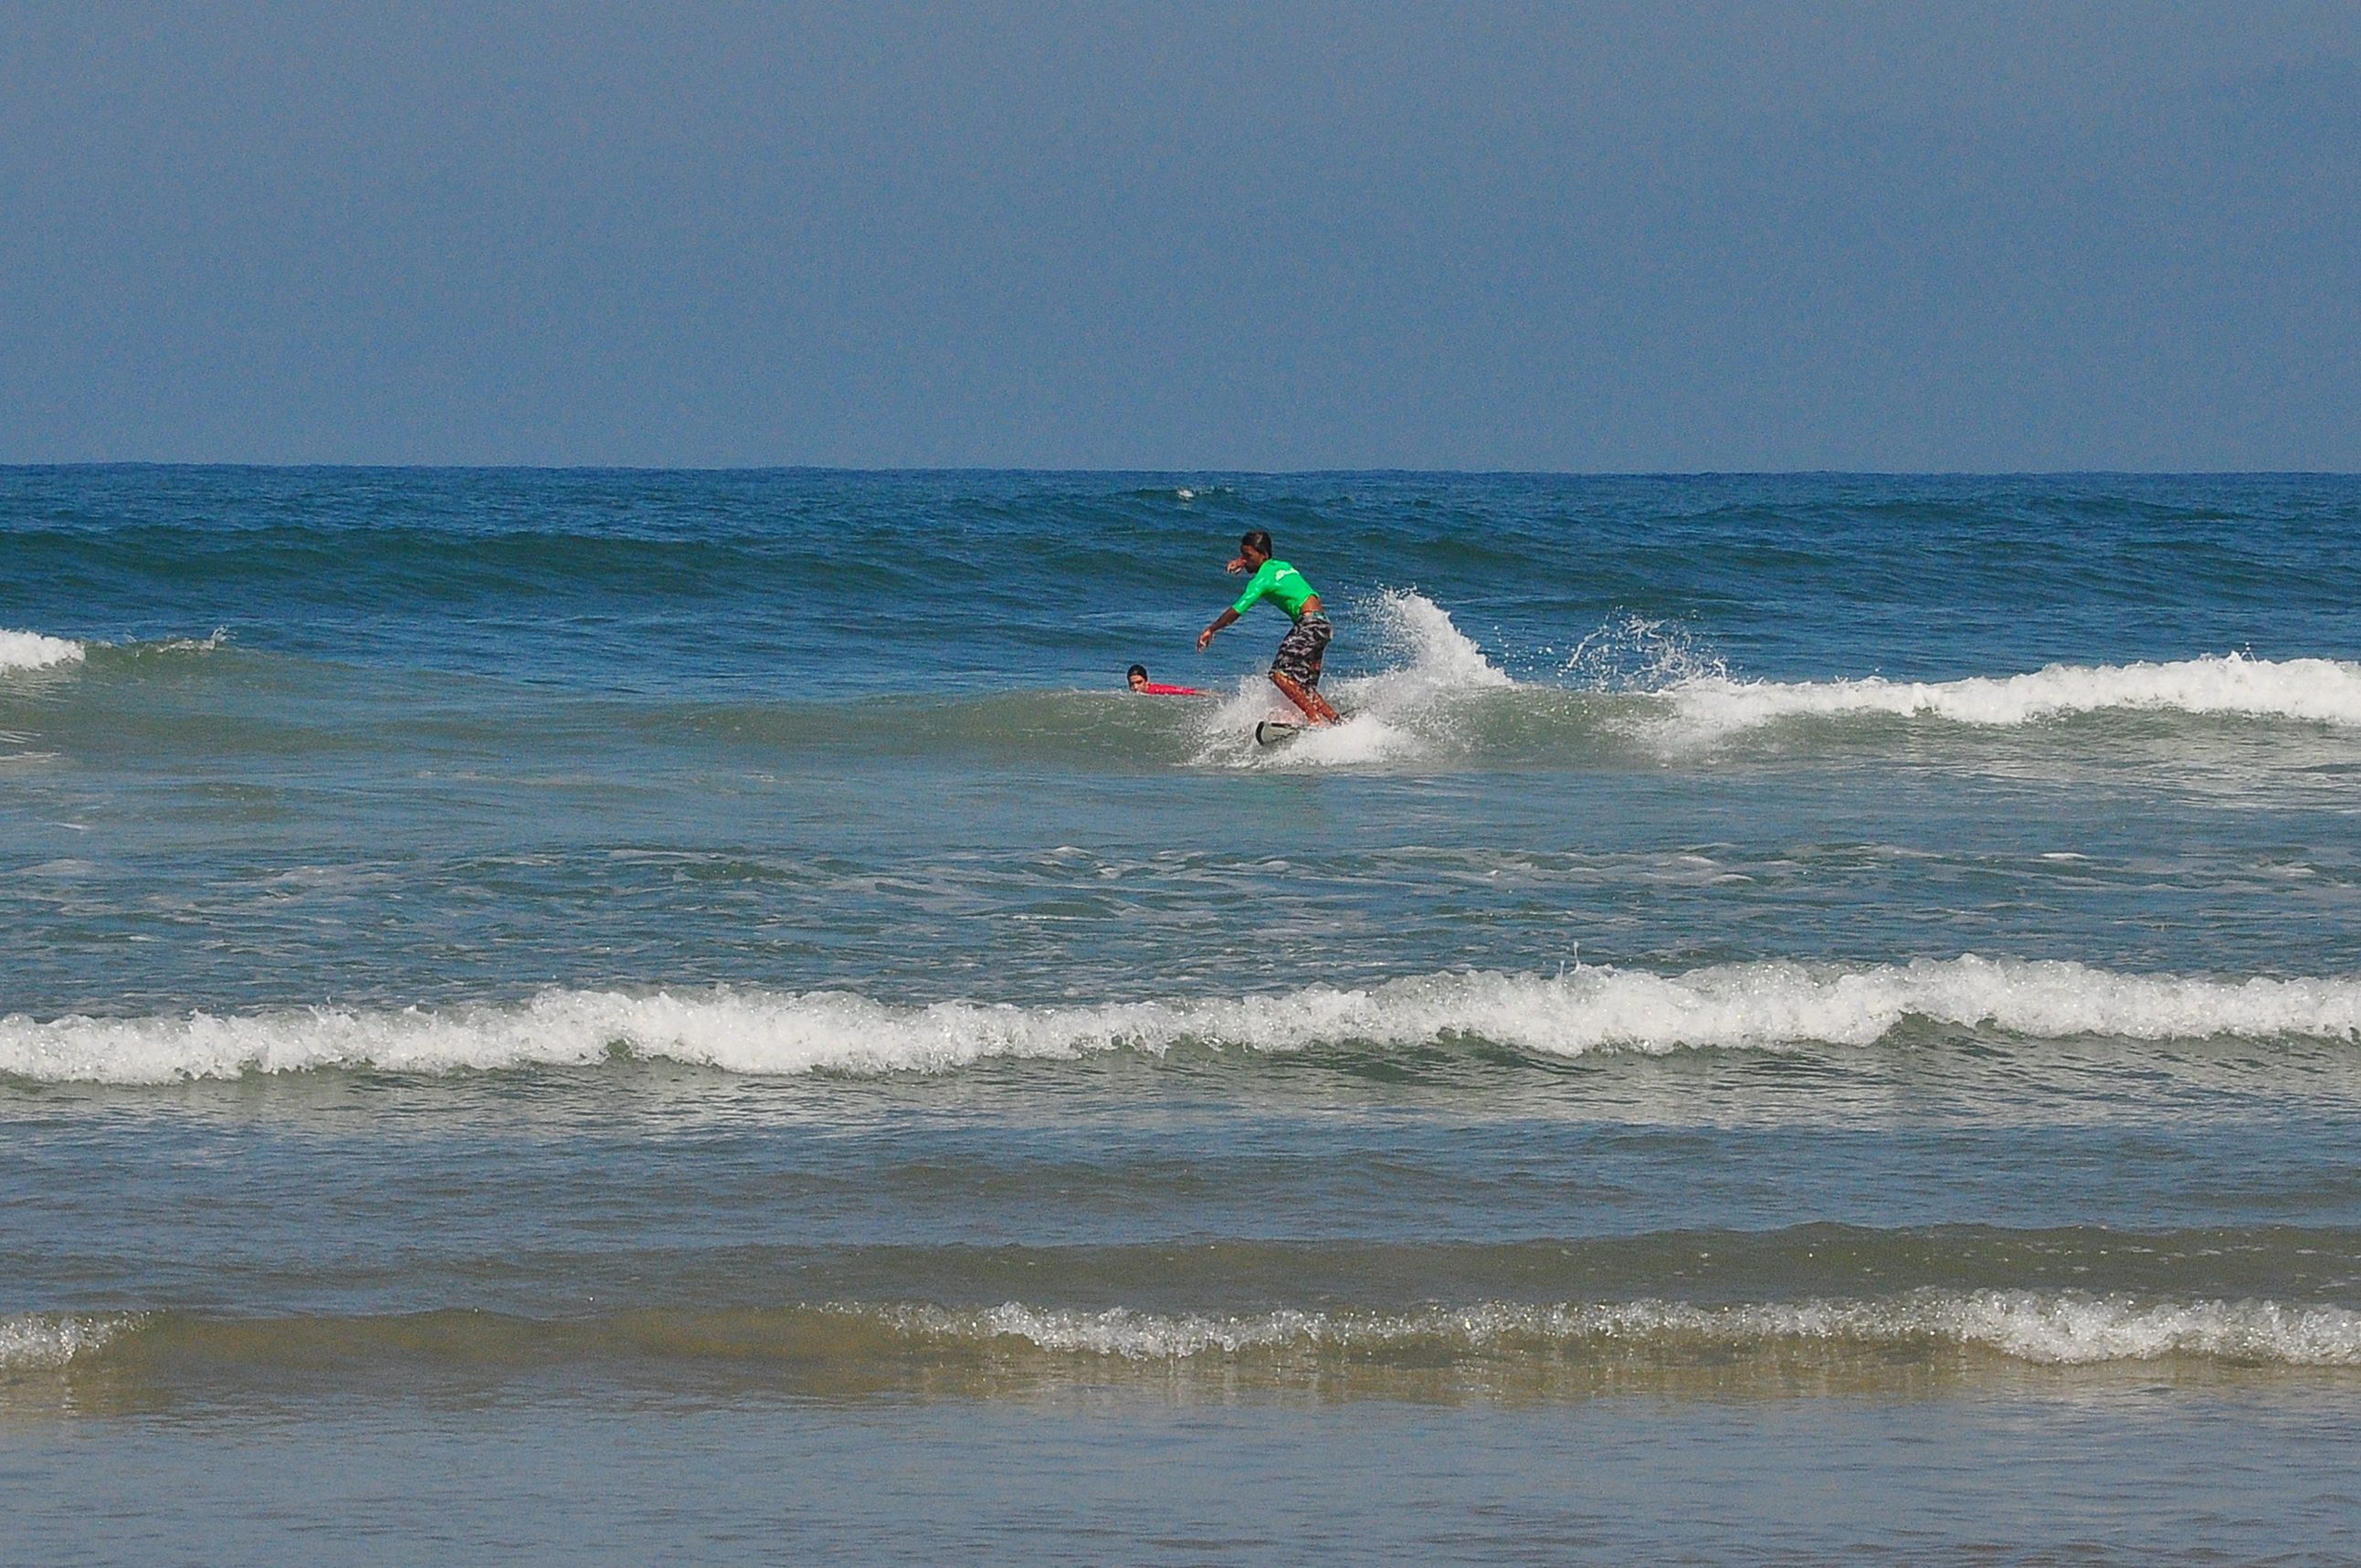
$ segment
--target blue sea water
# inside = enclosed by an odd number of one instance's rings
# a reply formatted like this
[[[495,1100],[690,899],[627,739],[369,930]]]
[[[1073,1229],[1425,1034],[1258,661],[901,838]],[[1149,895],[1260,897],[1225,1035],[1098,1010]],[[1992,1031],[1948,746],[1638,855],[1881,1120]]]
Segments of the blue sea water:
[[[710,1560],[1602,1561],[2353,1561],[2361,1552],[2352,1442],[2361,1383],[2361,479],[2335,477],[1555,477],[124,468],[0,469],[0,1473],[12,1561]],[[1242,529],[1268,528],[1336,620],[1325,686],[1349,722],[1265,748],[1271,608],[1194,652]],[[1130,662],[1207,696],[1130,696]]]

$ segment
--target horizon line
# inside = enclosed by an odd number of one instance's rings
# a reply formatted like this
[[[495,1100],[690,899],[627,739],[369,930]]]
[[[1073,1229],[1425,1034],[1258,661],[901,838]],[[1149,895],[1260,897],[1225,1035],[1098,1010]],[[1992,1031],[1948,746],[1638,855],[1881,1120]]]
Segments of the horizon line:
[[[2325,468],[2202,468],[2143,467],[1971,468],[1796,467],[1774,468],[1557,469],[1514,467],[1319,466],[1294,468],[947,464],[941,465],[856,465],[818,463],[653,465],[619,463],[273,461],[192,459],[79,459],[58,461],[0,461],[0,472],[68,470],[219,470],[223,471],[480,473],[917,476],[1003,475],[1274,478],[1345,476],[1457,478],[1662,479],[1845,477],[1873,478],[2067,478],[2070,477],[2198,478],[2361,478],[2361,470]]]

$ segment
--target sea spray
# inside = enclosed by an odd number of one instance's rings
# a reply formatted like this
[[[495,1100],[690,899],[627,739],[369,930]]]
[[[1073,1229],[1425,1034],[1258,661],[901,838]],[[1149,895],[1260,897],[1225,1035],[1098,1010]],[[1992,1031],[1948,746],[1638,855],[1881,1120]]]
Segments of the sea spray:
[[[36,632],[0,629],[0,676],[14,671],[36,670],[64,663],[81,663],[86,655],[82,643]]]
[[[1287,769],[1365,767],[1464,752],[1467,749],[1452,723],[1451,704],[1469,693],[1509,689],[1516,685],[1455,625],[1447,610],[1413,590],[1387,590],[1357,604],[1346,623],[1361,641],[1354,659],[1378,663],[1374,674],[1330,679],[1323,687],[1347,716],[1341,726],[1307,729],[1278,751],[1250,744],[1255,722],[1268,716],[1290,717],[1288,706],[1262,674],[1241,677],[1235,693],[1205,719],[1198,763]]]
[[[113,1342],[137,1321],[129,1317],[79,1314],[27,1313],[0,1318],[0,1375],[21,1370],[60,1367]]]
[[[1704,652],[1694,627],[1636,615],[1625,615],[1602,624],[1582,639],[1557,667],[1554,684],[1573,689],[1603,693],[1655,693],[1690,682],[1730,677],[1727,663]]]

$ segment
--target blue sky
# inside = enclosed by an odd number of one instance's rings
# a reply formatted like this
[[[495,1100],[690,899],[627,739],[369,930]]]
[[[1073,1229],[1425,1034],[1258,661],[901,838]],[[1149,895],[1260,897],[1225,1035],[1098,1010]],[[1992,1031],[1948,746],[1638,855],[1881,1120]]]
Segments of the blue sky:
[[[2361,4],[1281,5],[49,5],[0,3],[0,459],[730,465],[1689,469],[2361,468]]]

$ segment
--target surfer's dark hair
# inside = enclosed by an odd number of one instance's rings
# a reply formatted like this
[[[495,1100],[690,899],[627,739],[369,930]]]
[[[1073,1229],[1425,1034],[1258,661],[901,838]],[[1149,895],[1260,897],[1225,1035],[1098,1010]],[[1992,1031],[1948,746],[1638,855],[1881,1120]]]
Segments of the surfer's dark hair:
[[[1126,680],[1134,676],[1145,679],[1148,673],[1145,666],[1135,663],[1126,672]]]
[[[1241,538],[1241,547],[1252,549],[1267,556],[1276,554],[1271,536],[1268,531],[1258,529],[1246,532]]]

